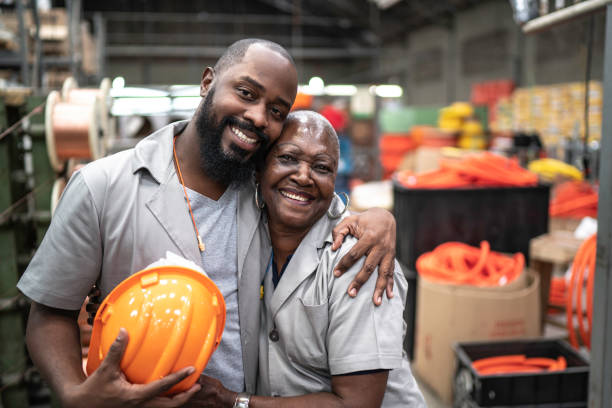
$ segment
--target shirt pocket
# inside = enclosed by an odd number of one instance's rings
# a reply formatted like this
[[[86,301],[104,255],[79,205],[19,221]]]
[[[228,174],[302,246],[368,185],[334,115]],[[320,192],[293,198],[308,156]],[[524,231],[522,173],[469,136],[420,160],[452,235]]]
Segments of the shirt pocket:
[[[328,365],[326,340],[329,322],[328,319],[328,303],[313,305],[308,304],[308,302],[300,298],[296,305],[300,312],[295,314],[294,324],[294,332],[293,341],[288,342],[286,348],[289,358],[296,363],[321,369],[327,370]]]

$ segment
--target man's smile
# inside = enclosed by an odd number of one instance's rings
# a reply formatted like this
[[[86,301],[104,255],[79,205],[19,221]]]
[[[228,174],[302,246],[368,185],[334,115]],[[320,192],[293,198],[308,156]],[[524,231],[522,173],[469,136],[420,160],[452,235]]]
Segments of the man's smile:
[[[230,126],[230,130],[243,142],[247,144],[254,145],[258,143],[259,142],[259,138],[255,137],[256,138],[250,137],[248,136],[235,126]]]

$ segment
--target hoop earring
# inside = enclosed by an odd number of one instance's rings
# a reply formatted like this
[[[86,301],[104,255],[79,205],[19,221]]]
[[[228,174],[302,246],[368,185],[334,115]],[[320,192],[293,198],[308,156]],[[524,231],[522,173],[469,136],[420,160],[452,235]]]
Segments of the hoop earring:
[[[347,210],[349,206],[350,200],[350,199],[347,193],[343,192],[339,193],[342,194],[345,198],[346,202],[344,207],[342,211],[341,212],[337,214],[333,214],[330,209],[328,209],[327,214],[329,218],[334,219],[340,218]],[[341,197],[336,193],[334,193],[336,197],[342,201]]]
[[[259,198],[259,183],[256,183],[256,188],[254,196],[256,206],[261,210],[265,207],[265,202],[262,202],[260,205]]]

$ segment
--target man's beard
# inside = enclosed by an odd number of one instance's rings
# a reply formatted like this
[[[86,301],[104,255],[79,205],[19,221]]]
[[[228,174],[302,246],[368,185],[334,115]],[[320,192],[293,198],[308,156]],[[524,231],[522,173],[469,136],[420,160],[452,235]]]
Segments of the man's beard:
[[[212,102],[215,88],[211,88],[205,98],[203,106],[195,120],[196,127],[200,140],[200,166],[207,176],[220,183],[227,185],[233,183],[240,184],[252,179],[253,173],[256,166],[265,156],[268,137],[262,132],[254,128],[252,124],[238,120],[231,116],[227,116],[218,121],[213,112]],[[256,133],[260,140],[260,146],[250,159],[244,160],[249,152],[230,142],[231,152],[227,153],[222,150],[221,140],[224,129],[230,126]]]

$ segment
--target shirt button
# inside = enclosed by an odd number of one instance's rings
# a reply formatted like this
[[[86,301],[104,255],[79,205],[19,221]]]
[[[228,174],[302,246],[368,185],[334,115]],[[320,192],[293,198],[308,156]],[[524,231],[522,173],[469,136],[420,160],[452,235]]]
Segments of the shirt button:
[[[279,339],[279,334],[277,330],[278,329],[273,329],[269,334],[269,339],[273,342],[277,342]]]

